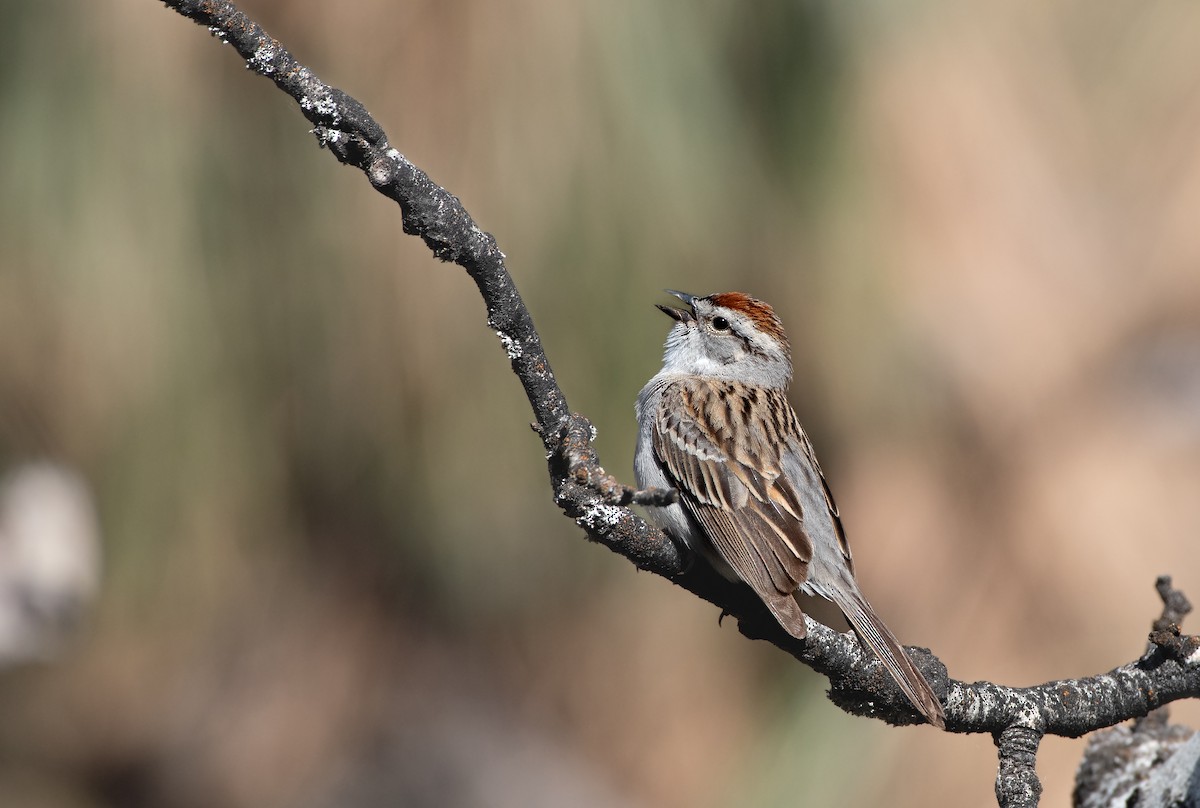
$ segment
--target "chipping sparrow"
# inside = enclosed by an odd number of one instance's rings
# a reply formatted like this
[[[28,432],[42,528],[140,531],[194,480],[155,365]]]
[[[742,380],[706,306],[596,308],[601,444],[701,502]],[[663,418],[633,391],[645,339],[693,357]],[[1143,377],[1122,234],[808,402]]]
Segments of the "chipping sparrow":
[[[789,343],[778,318],[768,304],[736,291],[702,297],[667,290],[690,307],[689,311],[657,306],[675,321],[666,341],[663,367],[640,392],[637,403],[639,434],[634,466],[639,487],[675,488],[680,498],[670,506],[649,508],[650,517],[666,533],[706,558],[726,578],[747,583],[789,634],[800,639],[806,637],[805,617],[795,597],[798,592],[825,597],[840,608],[862,642],[874,652],[906,695],[931,724],[944,729],[944,710],[930,687],[858,589],[840,517],[810,443],[785,395],[792,376]]]

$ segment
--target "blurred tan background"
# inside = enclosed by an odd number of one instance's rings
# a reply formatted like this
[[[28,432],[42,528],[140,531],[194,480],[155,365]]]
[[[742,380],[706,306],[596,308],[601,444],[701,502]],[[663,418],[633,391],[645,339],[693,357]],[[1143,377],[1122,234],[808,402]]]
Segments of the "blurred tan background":
[[[0,805],[38,807],[622,806],[634,807],[994,805],[992,741],[849,718],[824,700],[822,679],[718,623],[715,610],[586,541],[553,507],[525,402],[468,278],[401,233],[398,210],[317,147],[295,105],[198,27],[152,1],[0,3],[0,469],[47,456],[74,467],[92,487],[104,539],[101,597],[58,658],[0,670]],[[1099,672],[1136,657],[1158,607],[1152,580],[1164,571],[1200,599],[1200,7],[1174,2],[805,3],[664,2],[247,0],[243,7],[324,79],[362,100],[405,154],[457,195],[507,254],[572,406],[595,420],[604,465],[630,479],[635,392],[656,369],[668,322],[652,308],[666,286],[700,293],[741,288],[775,303],[796,345],[795,400],[845,513],[864,588],[902,640],[933,647],[956,677],[1020,685]],[[1083,741],[1046,740],[1039,762],[1048,805],[1065,805]],[[1195,707],[1176,707],[1175,717],[1196,725]]]

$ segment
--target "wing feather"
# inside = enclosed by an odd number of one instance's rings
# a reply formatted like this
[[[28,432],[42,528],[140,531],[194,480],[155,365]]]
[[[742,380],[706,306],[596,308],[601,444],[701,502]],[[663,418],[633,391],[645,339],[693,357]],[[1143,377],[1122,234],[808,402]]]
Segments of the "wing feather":
[[[802,497],[784,472],[783,451],[803,451],[795,441],[784,440],[780,436],[803,435],[781,390],[755,390],[753,406],[744,406],[744,396],[729,383],[707,380],[680,380],[663,391],[668,400],[660,407],[652,438],[656,458],[667,475],[683,494],[683,507],[704,529],[717,555],[779,615],[781,610],[798,615],[799,626],[784,624],[792,633],[803,632],[803,620],[798,608],[782,605],[806,580],[813,553],[812,541],[805,529]]]

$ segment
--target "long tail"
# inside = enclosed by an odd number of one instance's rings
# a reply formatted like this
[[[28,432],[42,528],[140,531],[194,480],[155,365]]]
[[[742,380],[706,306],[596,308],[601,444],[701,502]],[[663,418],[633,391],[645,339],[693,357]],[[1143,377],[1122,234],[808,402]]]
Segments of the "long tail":
[[[830,599],[839,607],[859,637],[880,660],[902,691],[931,724],[940,729],[945,729],[944,710],[925,677],[918,671],[897,640],[856,587],[828,587]]]

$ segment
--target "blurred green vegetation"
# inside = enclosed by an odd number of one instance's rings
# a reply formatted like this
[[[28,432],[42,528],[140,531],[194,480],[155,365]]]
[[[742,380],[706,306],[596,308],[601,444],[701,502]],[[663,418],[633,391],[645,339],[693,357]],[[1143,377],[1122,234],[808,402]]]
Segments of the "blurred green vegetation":
[[[0,298],[0,464],[48,455],[73,465],[94,485],[105,537],[105,593],[72,650],[56,663],[0,673],[0,805],[77,806],[533,804],[525,791],[491,784],[488,802],[419,791],[420,770],[486,782],[486,762],[547,789],[547,767],[604,805],[989,804],[994,764],[988,739],[955,739],[849,719],[824,701],[817,677],[740,638],[709,609],[585,541],[553,507],[526,404],[466,275],[402,234],[396,209],[318,148],[292,103],[196,26],[150,0],[95,4],[0,1]],[[664,289],[749,291],[777,305],[796,347],[795,400],[847,515],[864,587],[903,640],[932,646],[960,677],[1028,681],[1093,672],[1132,658],[1154,612],[1152,574],[1195,569],[1197,509],[1180,498],[1200,472],[1190,401],[1122,373],[1163,333],[1191,346],[1200,311],[1190,199],[1199,185],[1193,11],[1164,3],[1112,5],[1102,25],[1087,3],[828,5],[808,2],[525,3],[256,0],[242,6],[321,77],[363,101],[405,155],[458,196],[506,253],[571,405],[595,421],[605,467],[629,478],[635,393],[656,369],[667,324],[652,308]],[[1042,761],[1051,794],[1066,794],[1078,746]],[[483,741],[493,723],[535,751],[513,763]],[[1129,559],[1127,530],[1146,509],[1158,514],[1140,557]],[[339,784],[379,777],[376,797],[345,798]],[[365,768],[402,750],[410,767]],[[1186,361],[1162,372],[1192,378]]]

